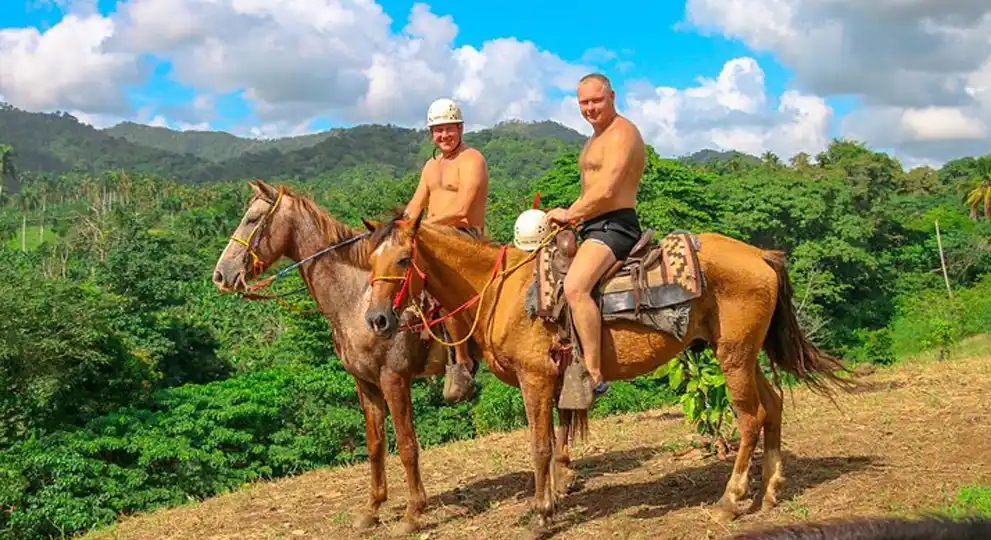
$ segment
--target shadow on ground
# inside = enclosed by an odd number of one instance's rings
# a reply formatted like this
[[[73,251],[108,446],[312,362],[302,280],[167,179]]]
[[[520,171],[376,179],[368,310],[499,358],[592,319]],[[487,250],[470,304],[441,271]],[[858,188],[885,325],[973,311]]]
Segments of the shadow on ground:
[[[703,465],[675,471],[638,483],[618,483],[572,493],[559,501],[552,534],[558,534],[583,523],[610,516],[631,509],[637,510],[629,516],[633,519],[653,519],[679,509],[714,504],[721,496],[732,469],[732,462],[714,460]],[[532,472],[520,471],[494,478],[478,481],[449,491],[432,498],[429,504],[458,507],[464,510],[441,520],[436,526],[457,519],[472,518],[507,500],[530,500],[533,495]],[[812,487],[876,465],[879,458],[874,456],[798,457],[785,452],[786,483],[778,492],[778,501],[787,500]],[[655,456],[667,452],[663,446],[657,446],[605,453],[572,462],[581,481],[587,481],[606,473],[619,473],[634,470]],[[759,468],[752,468],[752,478],[759,487]],[[756,495],[752,489],[748,497]]]

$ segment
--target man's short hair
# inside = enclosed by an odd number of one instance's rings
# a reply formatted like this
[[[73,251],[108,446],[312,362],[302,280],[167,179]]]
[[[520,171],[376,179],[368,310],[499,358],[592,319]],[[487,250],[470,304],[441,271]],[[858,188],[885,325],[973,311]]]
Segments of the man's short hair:
[[[590,73],[582,77],[579,81],[579,85],[590,79],[595,79],[600,81],[605,87],[606,91],[612,90],[611,83],[607,76],[601,73],[596,72]]]

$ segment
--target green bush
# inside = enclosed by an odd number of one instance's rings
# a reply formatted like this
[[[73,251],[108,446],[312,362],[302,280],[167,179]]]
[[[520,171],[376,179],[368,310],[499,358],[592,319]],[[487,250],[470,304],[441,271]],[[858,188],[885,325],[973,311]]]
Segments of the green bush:
[[[81,429],[31,437],[0,453],[0,507],[10,511],[0,513],[0,538],[13,540],[74,533],[114,519],[119,514],[169,506],[227,491],[253,480],[281,476],[324,465],[349,463],[364,444],[364,418],[354,401],[353,382],[345,372],[330,366],[321,368],[283,367],[205,385],[189,385],[157,392],[152,408],[124,408],[89,422]]]
[[[928,290],[917,294],[900,298],[897,313],[890,326],[893,352],[899,356],[914,354],[929,349],[945,350],[956,341],[969,336],[991,331],[991,275],[985,275],[970,288],[955,288],[951,299],[945,289]]]

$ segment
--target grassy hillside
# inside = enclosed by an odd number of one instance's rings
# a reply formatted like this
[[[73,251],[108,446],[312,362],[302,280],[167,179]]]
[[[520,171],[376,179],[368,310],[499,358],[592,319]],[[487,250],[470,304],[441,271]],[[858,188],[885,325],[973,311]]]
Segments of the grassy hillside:
[[[95,172],[119,169],[181,177],[194,177],[197,170],[204,166],[205,162],[191,155],[178,154],[135,144],[129,141],[111,136],[79,121],[68,113],[29,113],[4,104],[0,104],[0,143],[13,146],[17,154],[17,168],[22,171],[66,172],[75,168]]]
[[[778,524],[854,516],[909,515],[931,511],[991,513],[991,452],[985,443],[991,435],[991,415],[986,406],[985,388],[991,383],[991,340],[985,335],[964,343],[951,362],[934,362],[928,354],[863,377],[864,388],[855,394],[839,394],[836,405],[801,388],[786,398],[783,432],[785,479],[777,507],[768,513],[747,515],[724,526],[712,520],[710,509],[720,496],[732,468],[732,455],[726,460],[691,449],[692,434],[677,408],[592,420],[589,442],[572,447],[572,466],[577,471],[578,488],[558,502],[555,539],[614,538],[725,538],[736,532]],[[321,469],[280,481],[261,483],[195,504],[125,519],[114,527],[84,536],[85,540],[195,539],[208,529],[213,539],[324,538],[388,538],[405,510],[406,490],[399,456],[388,457],[389,501],[381,508],[382,523],[371,535],[351,531],[351,520],[367,500],[368,464],[338,469]],[[525,429],[425,450],[421,456],[428,506],[424,516],[425,539],[523,538],[533,494],[530,447]],[[751,469],[750,497],[760,487],[759,453]]]
[[[271,179],[310,178],[336,175],[359,166],[386,167],[399,177],[418,170],[431,154],[432,146],[426,131],[387,125],[362,125],[299,137],[264,140],[247,139],[220,132],[185,132],[127,123],[105,130],[98,130],[65,113],[29,113],[6,105],[0,108],[0,144],[9,144],[15,149],[17,170],[28,172],[64,172],[76,169],[92,172],[120,169],[157,174],[188,182],[216,181],[257,177]],[[542,174],[562,152],[579,149],[585,136],[557,123],[547,121],[534,123],[510,122],[468,134],[466,140],[487,155],[491,177],[506,181],[514,189]]]
[[[282,152],[289,152],[313,146],[325,140],[332,135],[330,131],[293,137],[274,139],[254,139],[236,136],[229,133],[216,131],[180,131],[130,122],[124,122],[101,131],[113,136],[121,138],[136,144],[173,153],[190,154],[211,162],[219,162],[239,157],[244,154],[272,149]]]

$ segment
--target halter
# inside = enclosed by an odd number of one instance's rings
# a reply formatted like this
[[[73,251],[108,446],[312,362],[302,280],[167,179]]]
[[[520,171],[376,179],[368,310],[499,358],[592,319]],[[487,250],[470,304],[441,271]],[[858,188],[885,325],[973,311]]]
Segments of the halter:
[[[252,279],[258,276],[266,266],[265,262],[255,251],[256,244],[251,241],[257,240],[256,235],[269,220],[281,203],[286,188],[280,186],[278,195],[269,210],[249,234],[247,239],[242,239],[232,234],[230,239],[246,247],[252,258]],[[265,288],[276,280],[280,279],[294,269],[307,262],[329,252],[356,242],[370,235],[370,231],[359,235],[340,241],[304,258],[281,270],[276,274],[265,279],[247,286],[247,291],[253,291]],[[251,300],[258,299],[274,299],[281,304],[296,311],[300,310],[281,301],[282,297],[299,293],[308,290],[305,286],[296,290],[281,294],[263,295],[250,293],[242,294],[243,298]],[[312,309],[304,312],[311,312],[316,311]]]
[[[242,239],[232,234],[230,239],[246,247],[252,259],[252,278],[257,277],[266,266],[263,260],[258,255],[252,242],[255,238],[255,234],[260,230],[262,226],[267,224],[269,219],[274,213],[279,206],[283,198],[286,189],[280,185],[278,194],[274,202],[267,213],[263,217],[254,227],[249,234],[247,239]]]

